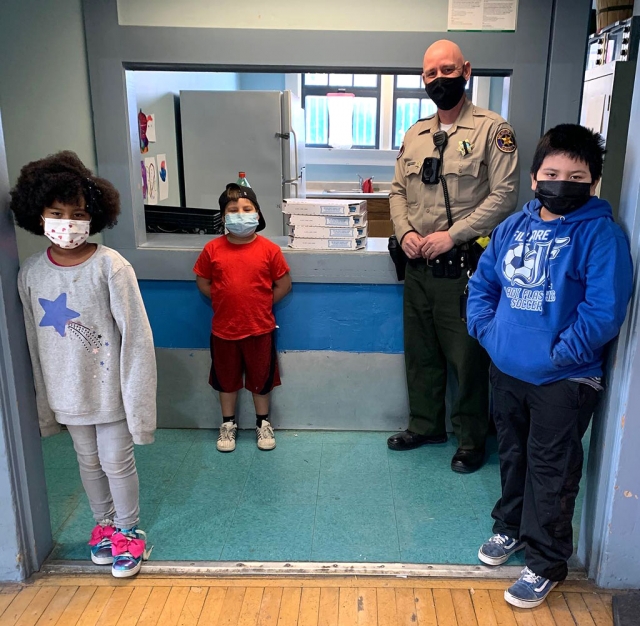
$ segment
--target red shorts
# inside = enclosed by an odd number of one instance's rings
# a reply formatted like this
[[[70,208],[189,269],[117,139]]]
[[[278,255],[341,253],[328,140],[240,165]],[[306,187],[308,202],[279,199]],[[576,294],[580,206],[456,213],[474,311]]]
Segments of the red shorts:
[[[245,388],[255,394],[266,395],[276,386],[281,384],[279,373],[275,341],[275,330],[273,332],[257,336],[252,336],[238,340],[227,340],[211,335],[210,346],[212,362],[210,373],[209,383],[215,390],[230,393],[240,390],[243,386],[243,373],[245,377]]]

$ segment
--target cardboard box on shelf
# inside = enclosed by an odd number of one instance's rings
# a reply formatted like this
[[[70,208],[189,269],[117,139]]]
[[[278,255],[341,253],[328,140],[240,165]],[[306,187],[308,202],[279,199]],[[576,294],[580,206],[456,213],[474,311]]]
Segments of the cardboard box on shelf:
[[[367,201],[330,199],[302,199],[294,198],[292,199],[285,199],[283,205],[283,213],[293,215],[337,216],[363,215],[367,211]]]
[[[289,215],[289,224],[294,226],[347,227],[354,227],[366,225],[367,220],[367,213],[345,216],[328,216],[306,215]]]
[[[323,239],[301,238],[289,236],[289,245],[292,249],[307,250],[332,250],[345,251],[362,249],[366,247],[366,237],[349,239],[333,239],[329,238]]]
[[[315,226],[289,226],[289,235],[298,238],[343,239],[361,238],[367,236],[367,229],[366,225],[358,227],[337,227]]]

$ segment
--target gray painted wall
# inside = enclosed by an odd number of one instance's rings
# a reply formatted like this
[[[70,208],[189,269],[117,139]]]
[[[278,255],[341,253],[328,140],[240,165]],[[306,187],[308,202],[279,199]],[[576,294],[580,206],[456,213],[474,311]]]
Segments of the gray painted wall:
[[[616,588],[639,587],[640,583],[640,474],[638,470],[638,451],[640,447],[640,421],[637,416],[640,405],[640,362],[639,339],[637,330],[640,317],[640,292],[638,288],[638,260],[640,253],[640,216],[637,209],[640,204],[640,147],[637,142],[634,129],[640,124],[640,66],[637,66],[623,181],[618,219],[628,235],[635,261],[636,290],[617,346],[610,356],[609,381],[607,394],[593,427],[592,446],[587,471],[590,478],[583,511],[583,531],[580,536],[579,555],[587,562],[589,574],[600,586]]]
[[[0,6],[0,109],[3,113],[10,183],[14,183],[22,166],[26,163],[62,149],[73,149],[89,168],[95,168],[95,148],[82,17],[81,0],[1,0]],[[17,234],[20,256],[22,260],[46,246],[46,240],[19,230]]]
[[[345,430],[371,430],[392,431],[405,429],[408,406],[403,355],[318,351],[303,352],[287,351],[278,355],[283,386],[274,389],[270,417],[275,428]],[[185,428],[217,428],[222,420],[217,395],[207,383],[211,360],[209,350],[156,349],[158,367],[158,427]],[[255,412],[250,394],[244,389],[240,394],[237,414],[241,428],[254,428]]]
[[[0,504],[0,581],[17,581],[37,570],[52,547],[52,542],[47,501],[42,496],[45,492],[45,478],[30,362],[28,355],[21,308],[17,292],[18,255],[13,224],[8,209],[9,184],[1,118],[0,120]]]

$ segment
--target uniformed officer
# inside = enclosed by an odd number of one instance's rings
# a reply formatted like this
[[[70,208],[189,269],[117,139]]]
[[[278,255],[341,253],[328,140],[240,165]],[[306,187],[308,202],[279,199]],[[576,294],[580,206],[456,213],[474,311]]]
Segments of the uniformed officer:
[[[390,208],[396,236],[408,258],[404,291],[404,333],[405,361],[410,407],[409,429],[388,438],[388,446],[395,450],[408,450],[422,445],[446,442],[445,411],[445,394],[449,372],[455,376],[451,418],[459,448],[450,463],[454,472],[469,473],[479,469],[484,461],[484,449],[488,423],[488,357],[476,341],[470,337],[460,314],[460,300],[468,281],[466,268],[459,278],[439,277],[433,266],[441,267],[451,249],[462,249],[479,238],[486,236],[516,208],[520,174],[515,136],[509,124],[497,114],[474,106],[465,96],[465,87],[471,75],[471,66],[455,43],[442,39],[424,53],[423,78],[427,94],[438,108],[437,115],[419,121],[408,130],[398,156],[390,196]],[[443,185],[423,183],[423,167],[433,167],[433,160],[425,164],[425,159],[440,156],[434,144],[434,133],[445,130],[448,138],[440,165],[449,194],[451,226],[447,215]]]

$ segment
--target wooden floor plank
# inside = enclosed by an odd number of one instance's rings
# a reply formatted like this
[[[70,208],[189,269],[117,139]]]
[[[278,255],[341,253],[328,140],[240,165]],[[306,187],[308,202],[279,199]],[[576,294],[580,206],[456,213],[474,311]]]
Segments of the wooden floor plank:
[[[453,589],[451,592],[452,599],[458,624],[465,626],[477,626],[477,621],[471,596],[470,591],[463,589]]]
[[[396,591],[396,597],[397,619],[399,626],[414,626],[417,622],[417,616],[415,602],[415,598],[413,589],[399,588]]]
[[[512,607],[515,619],[518,626],[538,626],[536,622],[536,618],[531,609],[523,609],[515,607]]]
[[[107,603],[96,625],[97,626],[117,626],[125,608],[134,590],[132,587],[119,587],[114,590],[114,592]]]
[[[277,624],[280,608],[282,596],[282,587],[269,587],[264,589],[258,621],[258,626],[276,626]]]
[[[437,618],[432,590],[428,589],[414,589],[418,621],[418,626],[437,626]]]
[[[339,589],[331,587],[322,587],[320,595],[319,615],[318,620],[318,626],[337,626],[338,622],[339,604]]]
[[[198,621],[198,626],[217,626],[222,613],[222,609],[228,588],[211,588],[208,592],[201,614]]]
[[[42,587],[26,608],[20,617],[16,622],[16,626],[34,626],[38,620],[42,615],[53,599],[58,592],[59,588],[52,587],[48,589],[48,593],[42,593],[46,590]]]
[[[377,616],[378,612],[377,603],[377,594],[375,589],[363,587],[365,588],[358,588],[357,609],[357,622],[358,626],[377,626]]]
[[[398,626],[396,599],[395,590],[388,588],[377,588],[378,626]]]
[[[20,591],[21,590],[10,591],[12,592],[7,592],[3,590],[0,594],[0,617],[13,601]]]
[[[22,583],[16,583],[14,584],[8,583],[0,585],[0,595],[5,594],[16,595],[26,586]]]
[[[300,607],[301,591],[300,587],[285,587],[283,590],[278,619],[277,626],[297,626]]]
[[[494,590],[490,590],[489,594],[498,626],[517,626],[517,622],[513,613],[511,605],[506,602],[504,598],[504,591]]]
[[[354,626],[357,622],[357,597],[358,589],[351,587],[340,588],[339,597],[339,603],[338,626]]]
[[[504,582],[501,588],[478,588],[476,580],[448,581],[449,586],[410,587],[388,579],[361,580],[362,586],[356,586],[357,578],[344,578],[345,586],[324,585],[331,579],[315,578],[315,586],[290,579],[245,579],[246,585],[215,586],[203,585],[183,586],[183,579],[160,579],[164,583],[142,586],[136,582],[105,578],[111,585],[29,584],[6,593],[0,588],[0,626],[339,626],[612,626],[611,595],[582,586],[578,592],[567,591],[566,585],[552,592],[545,603],[535,609],[517,609],[504,601]],[[280,586],[265,585],[266,580],[280,582]],[[65,583],[78,578],[65,578]],[[423,582],[414,578],[413,583]]]
[[[153,587],[133,587],[132,592],[124,608],[120,619],[118,622],[118,626],[136,626],[153,590]]]
[[[226,592],[218,622],[219,626],[237,626],[244,598],[246,591],[246,587],[229,587]]]
[[[53,626],[56,624],[77,591],[79,587],[61,587],[49,604],[37,622],[37,626]]]
[[[95,591],[77,623],[77,626],[95,626],[105,608],[115,589],[114,587],[100,587]]]
[[[602,599],[598,594],[592,593],[582,594],[582,597],[596,625],[597,626],[612,626],[613,622],[610,614],[607,610]]]
[[[588,608],[581,595],[582,594],[567,593],[569,594],[563,594],[565,600],[577,626],[596,626]]]
[[[257,622],[259,616],[264,588],[256,587],[251,587],[246,590],[238,622],[238,626],[257,626]]]
[[[360,577],[356,576],[323,578],[310,576],[306,577],[282,578],[277,576],[269,577],[220,577],[212,576],[167,578],[149,575],[140,575],[133,579],[120,580],[105,576],[61,576],[52,574],[36,577],[32,584],[36,586],[162,586],[244,587],[319,587],[353,587],[435,589],[506,589],[514,580],[464,578],[460,579],[421,577],[406,578],[373,576],[369,577]],[[564,581],[560,590],[565,593],[572,592],[586,593],[599,591],[593,584],[586,581]]]
[[[438,589],[433,591],[433,595],[437,618],[438,626],[458,626],[458,623],[450,589]]]
[[[155,587],[152,590],[141,614],[136,626],[156,626],[159,622],[159,618],[163,610],[170,593],[172,587]]]
[[[190,588],[178,587],[172,587],[161,614],[158,620],[158,624],[165,626],[176,626],[187,598],[189,594]]]
[[[575,622],[567,605],[562,593],[553,591],[547,596],[547,602],[550,608],[554,620],[557,626],[575,626]]]
[[[202,611],[207,594],[207,589],[202,587],[190,587],[188,595],[177,623],[177,626],[197,626],[198,621]]]
[[[613,595],[604,593],[599,595],[604,605],[607,612],[611,618],[612,620],[613,618],[612,603],[612,596]]]
[[[547,602],[544,602],[543,604],[533,609],[522,609],[522,611],[529,611],[533,615],[535,620],[536,626],[556,626],[555,621],[552,615],[551,610]]]
[[[97,590],[97,587],[78,587],[76,592],[56,623],[56,626],[76,626],[76,625],[91,599]]]
[[[318,626],[320,594],[320,587],[315,588],[306,588],[302,589],[298,622],[298,626]]]
[[[497,626],[497,620],[494,611],[489,591],[484,589],[475,589],[472,595],[472,599],[477,621],[479,626]]]

